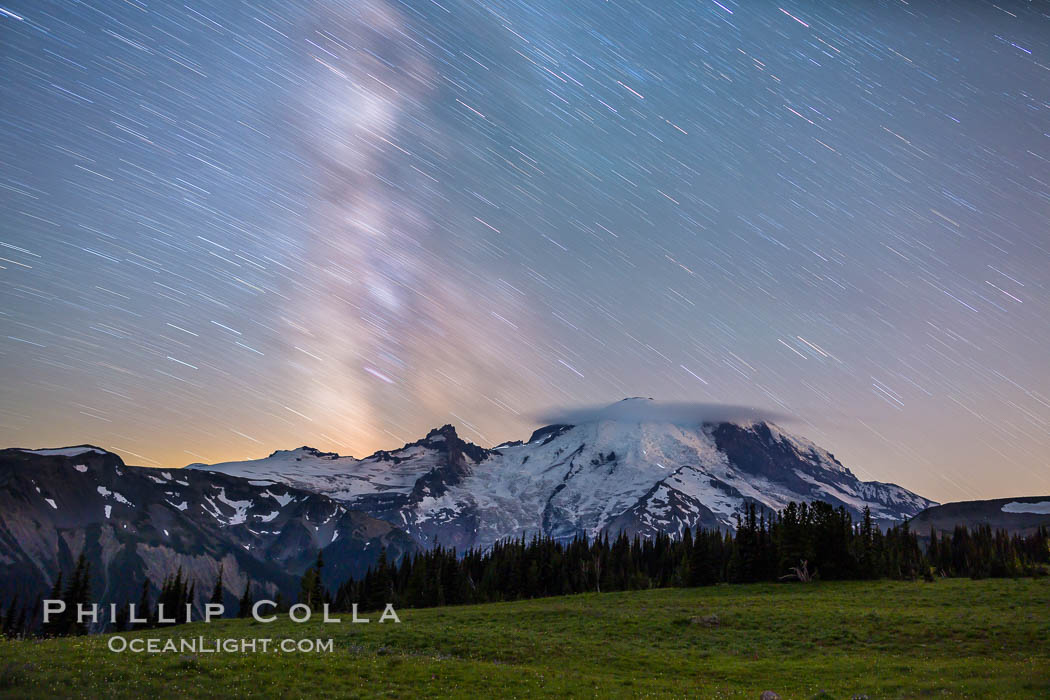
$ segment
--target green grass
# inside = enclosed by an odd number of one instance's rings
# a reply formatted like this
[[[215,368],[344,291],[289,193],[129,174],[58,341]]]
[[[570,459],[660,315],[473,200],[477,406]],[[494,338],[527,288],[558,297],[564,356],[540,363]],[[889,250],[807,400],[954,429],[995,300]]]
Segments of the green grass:
[[[766,689],[786,697],[1050,697],[1050,579],[1028,580],[942,580],[935,582],[838,582],[772,585],[768,584],[582,595],[502,604],[401,611],[402,624],[354,625],[293,624],[285,618],[271,624],[232,620],[138,633],[130,636],[185,637],[333,638],[333,653],[117,654],[106,649],[106,637],[0,642],[0,694],[16,697],[240,697],[367,696],[404,698],[424,696],[501,697],[757,697]]]

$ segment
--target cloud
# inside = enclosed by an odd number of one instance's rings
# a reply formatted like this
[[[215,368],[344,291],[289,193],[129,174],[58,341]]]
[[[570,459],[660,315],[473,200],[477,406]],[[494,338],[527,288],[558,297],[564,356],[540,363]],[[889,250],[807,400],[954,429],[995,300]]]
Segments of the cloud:
[[[669,423],[682,426],[692,426],[703,423],[754,421],[789,422],[794,418],[787,414],[756,407],[713,403],[683,402],[665,402],[644,398],[629,398],[610,405],[598,405],[545,411],[535,418],[543,424],[577,424],[600,421]]]

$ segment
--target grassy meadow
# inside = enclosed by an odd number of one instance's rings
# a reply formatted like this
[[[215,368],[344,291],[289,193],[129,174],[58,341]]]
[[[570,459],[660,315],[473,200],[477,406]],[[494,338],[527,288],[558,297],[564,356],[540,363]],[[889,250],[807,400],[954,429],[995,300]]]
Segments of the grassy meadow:
[[[924,582],[833,582],[741,585],[580,595],[510,603],[400,611],[401,624],[356,624],[292,623],[284,616],[274,623],[232,620],[131,633],[126,637],[285,638],[333,639],[331,653],[114,653],[107,649],[107,636],[0,642],[0,695],[12,697],[388,697],[629,697],[756,698],[769,689],[785,698],[922,697],[1050,698],[1050,579],[950,580]]]

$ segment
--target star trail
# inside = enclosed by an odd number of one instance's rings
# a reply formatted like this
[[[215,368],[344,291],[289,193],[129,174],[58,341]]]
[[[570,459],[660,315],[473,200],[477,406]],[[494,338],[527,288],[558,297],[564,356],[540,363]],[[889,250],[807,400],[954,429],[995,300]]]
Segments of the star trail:
[[[524,437],[550,408],[602,404],[628,396],[752,406],[793,419],[793,430],[830,449],[862,478],[893,481],[939,501],[1050,493],[1050,9],[1041,3],[931,2],[457,2],[453,0],[322,2],[0,0],[0,444],[32,447],[90,443],[118,451],[129,463],[168,466],[254,457],[304,444],[358,456],[411,441],[446,422],[483,446]]]

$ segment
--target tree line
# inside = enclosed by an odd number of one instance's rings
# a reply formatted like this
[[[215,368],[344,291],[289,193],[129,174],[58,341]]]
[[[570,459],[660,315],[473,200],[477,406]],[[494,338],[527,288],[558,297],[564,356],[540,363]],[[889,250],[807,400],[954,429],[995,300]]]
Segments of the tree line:
[[[854,579],[934,580],[938,577],[1010,577],[1047,575],[1050,562],[1050,531],[1045,525],[1026,537],[983,525],[971,530],[961,525],[939,537],[933,530],[923,542],[906,522],[883,531],[874,524],[868,508],[857,523],[846,509],[818,501],[789,505],[780,512],[762,510],[751,504],[736,516],[735,531],[701,528],[694,532],[686,528],[679,538],[661,533],[651,538],[601,535],[593,539],[580,535],[566,542],[540,536],[500,541],[487,550],[471,549],[460,556],[455,549],[439,546],[390,562],[385,551],[361,578],[351,578],[330,590],[324,584],[322,552],[302,576],[297,602],[319,611],[326,603],[335,611],[383,609],[387,604],[409,608],[504,601],[579,593],[739,583]],[[59,574],[48,597],[66,601],[66,611],[42,625],[40,599],[23,607],[13,600],[0,617],[0,628],[6,636],[57,636],[148,628],[183,622],[186,605],[202,602],[181,569],[161,582],[156,600],[151,600],[152,583],[146,578],[137,601],[124,601],[114,622],[90,628],[76,620],[77,604],[92,603],[90,568],[82,553],[67,582]],[[239,601],[236,616],[249,617],[254,600],[249,580]],[[222,603],[226,587],[221,566],[207,602]],[[157,613],[161,602],[168,618],[174,613],[179,622],[165,622]],[[287,610],[290,604],[277,595],[276,610]]]
[[[905,522],[883,532],[874,523],[867,507],[859,523],[844,508],[817,501],[810,504],[791,503],[781,512],[761,511],[752,504],[736,517],[736,533],[715,529],[684,530],[680,538],[659,534],[651,538],[603,535],[591,540],[581,535],[565,543],[544,537],[503,541],[484,551],[472,549],[460,557],[454,549],[438,547],[390,563],[384,556],[359,579],[350,579],[338,587],[331,598],[335,610],[347,610],[355,601],[364,609],[379,609],[389,602],[398,607],[422,607],[503,601],[578,593],[757,582],[829,580],[913,579],[944,577],[1009,577],[1046,575],[1050,557],[1050,533],[1045,526],[1028,536],[1013,535],[984,526],[971,530],[961,526],[940,537],[931,531],[928,545]]]

